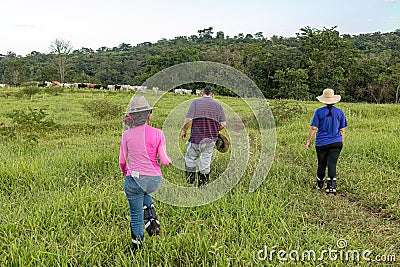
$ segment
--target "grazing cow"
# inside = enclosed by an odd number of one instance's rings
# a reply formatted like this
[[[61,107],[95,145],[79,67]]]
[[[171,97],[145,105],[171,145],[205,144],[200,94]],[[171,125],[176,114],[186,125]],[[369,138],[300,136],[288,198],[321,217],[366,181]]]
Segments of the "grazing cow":
[[[147,86],[133,86],[134,90],[138,91],[139,92],[145,92],[147,90]]]
[[[134,87],[130,85],[121,85],[121,90],[134,90]]]
[[[56,81],[53,81],[51,82],[53,86],[60,86],[61,87],[62,86],[60,82]]]
[[[179,88],[178,89],[174,89],[174,93],[184,95],[191,95],[192,91],[192,90],[185,89]]]
[[[101,85],[99,84],[95,84],[94,87],[94,89],[101,89]]]
[[[41,83],[38,82],[37,85],[39,87],[46,87],[46,85],[47,85],[45,81]]]
[[[8,88],[11,86],[8,84],[0,84],[0,88]]]
[[[196,95],[200,96],[202,94],[202,90],[196,89]]]
[[[71,86],[71,84],[69,83],[63,83],[60,85],[64,88],[70,88]]]
[[[78,83],[78,86],[76,87],[81,88],[87,88],[87,85],[84,83]]]
[[[87,83],[87,88],[92,89],[96,88],[95,87],[95,84],[89,83],[88,85]]]
[[[107,85],[107,89],[110,90],[115,90],[115,85]]]
[[[152,87],[152,92],[155,94],[157,94],[159,89],[158,87]]]

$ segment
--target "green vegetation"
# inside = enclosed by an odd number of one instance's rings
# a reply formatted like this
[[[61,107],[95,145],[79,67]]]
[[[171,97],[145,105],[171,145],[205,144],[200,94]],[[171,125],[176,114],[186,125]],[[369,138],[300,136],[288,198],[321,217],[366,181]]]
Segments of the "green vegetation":
[[[248,193],[248,182],[254,171],[256,157],[251,157],[243,179],[231,192],[209,205],[189,208],[171,206],[155,200],[162,229],[160,237],[146,237],[144,249],[132,256],[129,249],[130,241],[128,205],[123,192],[123,181],[118,166],[119,143],[122,130],[121,117],[99,120],[82,107],[92,101],[112,103],[111,107],[127,107],[132,94],[125,92],[90,91],[86,90],[73,91],[65,89],[62,94],[56,95],[41,91],[28,99],[21,99],[14,95],[1,94],[0,119],[0,266],[273,266],[286,263],[290,266],[364,266],[368,264],[360,255],[360,261],[347,260],[338,254],[336,260],[330,260],[327,253],[321,261],[310,260],[279,262],[277,254],[279,250],[298,251],[314,250],[318,258],[325,249],[339,250],[336,242],[342,238],[348,242],[343,252],[372,250],[369,258],[374,259],[378,255],[397,256],[395,265],[400,261],[400,204],[399,200],[400,186],[397,181],[400,174],[399,154],[400,146],[399,104],[354,104],[341,102],[337,105],[344,110],[348,119],[345,144],[338,167],[338,194],[335,198],[314,190],[316,159],[315,150],[305,151],[305,144],[311,118],[315,109],[321,105],[317,102],[267,100],[280,122],[277,128],[277,145],[274,163],[262,186],[253,193]],[[156,104],[151,125],[161,127],[170,110],[183,101],[195,97],[179,96],[168,93]],[[239,113],[245,123],[251,123],[251,114],[239,98],[216,97]],[[184,183],[183,172],[173,167],[163,167],[164,178],[177,183]],[[212,166],[212,179],[226,166],[227,154],[217,154]],[[248,130],[253,155],[258,154],[256,142],[259,133],[252,123]],[[23,134],[34,132],[37,136],[36,142],[27,142]],[[31,118],[31,123],[23,121],[16,114]],[[373,262],[374,266],[386,266],[390,262]],[[146,98],[152,103],[156,96],[146,93]],[[47,127],[46,121],[55,123],[58,127]],[[268,256],[271,250],[276,250],[271,261]]]
[[[163,39],[155,43],[146,42],[133,46],[125,43],[113,48],[101,47],[95,51],[84,47],[73,50],[71,44],[64,40],[55,40],[51,45],[51,54],[43,54],[34,51],[24,57],[19,56],[12,52],[0,57],[0,83],[28,85],[33,82],[54,81],[73,83],[92,83],[104,85],[119,84],[141,85],[147,79],[159,71],[180,63],[195,61],[210,61],[226,64],[242,72],[252,79],[267,98],[290,98],[300,100],[313,100],[324,88],[329,87],[342,95],[345,102],[393,103],[400,102],[400,29],[386,33],[373,33],[354,35],[342,35],[337,31],[337,27],[326,29],[301,28],[295,37],[278,37],[264,38],[263,33],[247,34],[240,33],[232,37],[226,36],[222,31],[214,32],[213,27],[197,31],[199,35],[181,36],[169,40]],[[217,88],[218,94],[230,94],[223,88]]]

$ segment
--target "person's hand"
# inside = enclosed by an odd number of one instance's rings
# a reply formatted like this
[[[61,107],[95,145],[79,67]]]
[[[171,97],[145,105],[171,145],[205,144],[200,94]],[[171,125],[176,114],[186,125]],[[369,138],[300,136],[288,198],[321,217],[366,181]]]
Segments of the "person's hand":
[[[181,140],[183,141],[185,139],[186,135],[186,131],[182,131],[181,134]]]
[[[311,145],[309,141],[308,141],[306,145],[306,150],[309,150]]]

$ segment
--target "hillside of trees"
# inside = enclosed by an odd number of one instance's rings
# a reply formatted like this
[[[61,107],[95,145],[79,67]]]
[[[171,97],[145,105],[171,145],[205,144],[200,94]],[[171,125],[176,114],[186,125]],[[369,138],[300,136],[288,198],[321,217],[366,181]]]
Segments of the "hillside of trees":
[[[343,100],[349,102],[400,103],[400,29],[389,33],[376,33],[353,35],[342,35],[338,32],[337,27],[318,29],[307,27],[301,28],[295,37],[274,36],[266,39],[261,32],[254,34],[239,34],[233,37],[226,36],[222,31],[214,32],[213,26],[199,31],[197,35],[177,37],[169,40],[163,39],[155,43],[146,42],[133,46],[125,43],[113,48],[101,47],[95,51],[89,48],[73,50],[68,42],[50,44],[51,52],[46,54],[33,51],[25,57],[19,56],[12,52],[0,56],[0,83],[8,83],[13,85],[56,80],[71,83],[120,84],[140,85],[149,77],[161,70],[179,63],[202,60],[222,63],[238,69],[252,79],[262,91],[266,98],[288,98],[306,100],[321,94],[323,88],[329,87],[342,96]],[[221,89],[220,93],[226,92]]]

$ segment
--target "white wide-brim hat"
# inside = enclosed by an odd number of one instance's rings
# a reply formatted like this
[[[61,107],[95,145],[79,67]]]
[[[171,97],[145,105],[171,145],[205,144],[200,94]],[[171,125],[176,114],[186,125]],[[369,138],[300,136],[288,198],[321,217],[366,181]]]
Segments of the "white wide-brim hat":
[[[340,95],[336,95],[334,94],[334,90],[329,88],[327,88],[323,90],[323,94],[320,96],[316,97],[319,101],[325,104],[334,104],[340,101],[341,100],[341,96]]]
[[[133,97],[130,102],[129,109],[125,114],[132,113],[140,112],[154,109],[151,107],[143,95],[139,97]]]

